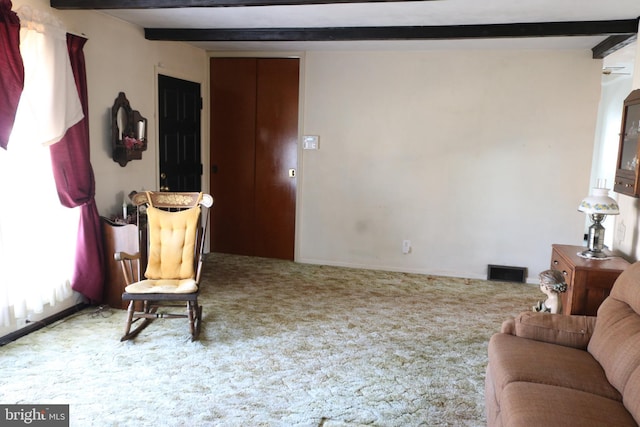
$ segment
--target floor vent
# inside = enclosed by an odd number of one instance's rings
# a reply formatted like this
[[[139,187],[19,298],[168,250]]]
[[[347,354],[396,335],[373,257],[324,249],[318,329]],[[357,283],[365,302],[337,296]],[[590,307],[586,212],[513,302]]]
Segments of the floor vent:
[[[487,280],[498,281],[514,282],[518,282],[525,283],[526,279],[526,275],[527,269],[523,267],[503,266],[497,265],[488,265],[488,269]]]

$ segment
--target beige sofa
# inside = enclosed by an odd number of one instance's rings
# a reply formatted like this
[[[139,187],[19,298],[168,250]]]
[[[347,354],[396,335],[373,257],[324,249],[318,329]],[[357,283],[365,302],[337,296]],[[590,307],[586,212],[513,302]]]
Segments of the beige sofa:
[[[517,427],[522,426],[637,426],[640,421],[640,262],[636,262],[619,276],[609,296],[600,307],[596,317],[527,312],[504,322],[501,332],[494,335],[489,341],[485,391],[487,426]]]

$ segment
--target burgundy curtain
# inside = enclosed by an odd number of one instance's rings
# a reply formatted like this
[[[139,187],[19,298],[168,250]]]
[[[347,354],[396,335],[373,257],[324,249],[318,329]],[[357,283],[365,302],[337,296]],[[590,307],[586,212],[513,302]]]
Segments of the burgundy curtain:
[[[72,289],[82,294],[93,302],[101,302],[103,297],[104,269],[101,223],[95,200],[95,183],[93,170],[90,161],[89,129],[88,120],[88,100],[85,61],[83,47],[87,39],[67,33],[67,45],[73,72],[84,114],[84,118],[68,130],[60,141],[50,146],[53,171],[59,197],[62,204],[67,207],[81,207],[81,216],[78,234],[74,274],[72,278]]]
[[[22,59],[19,48],[20,38],[20,26],[19,19],[15,13],[11,11],[12,5],[11,1],[7,0],[0,0],[0,122],[0,147],[6,149],[8,141],[13,125],[18,104],[23,89],[24,81],[24,69]]]

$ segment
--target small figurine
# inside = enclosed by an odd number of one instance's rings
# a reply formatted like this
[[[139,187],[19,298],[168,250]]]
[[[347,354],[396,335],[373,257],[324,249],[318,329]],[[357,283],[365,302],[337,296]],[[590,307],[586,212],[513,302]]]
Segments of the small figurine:
[[[532,307],[533,311],[553,313],[560,313],[562,310],[562,302],[559,293],[565,292],[567,288],[564,278],[564,275],[559,271],[550,269],[552,270],[545,270],[539,274],[540,284],[540,290],[547,295],[548,298],[544,301],[538,301],[537,305]]]

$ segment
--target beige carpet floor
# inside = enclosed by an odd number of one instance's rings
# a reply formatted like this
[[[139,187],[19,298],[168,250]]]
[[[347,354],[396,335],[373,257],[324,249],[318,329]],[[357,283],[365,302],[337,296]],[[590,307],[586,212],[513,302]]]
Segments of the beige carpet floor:
[[[201,297],[204,310],[201,340],[190,342],[186,320],[158,320],[133,341],[119,343],[126,312],[119,310],[90,308],[0,348],[1,379],[0,403],[70,404],[71,426],[367,426],[481,426],[485,424],[483,394],[487,341],[505,318],[528,309],[543,296],[535,286],[515,283],[494,282],[299,264],[285,261],[215,254],[207,255]]]

